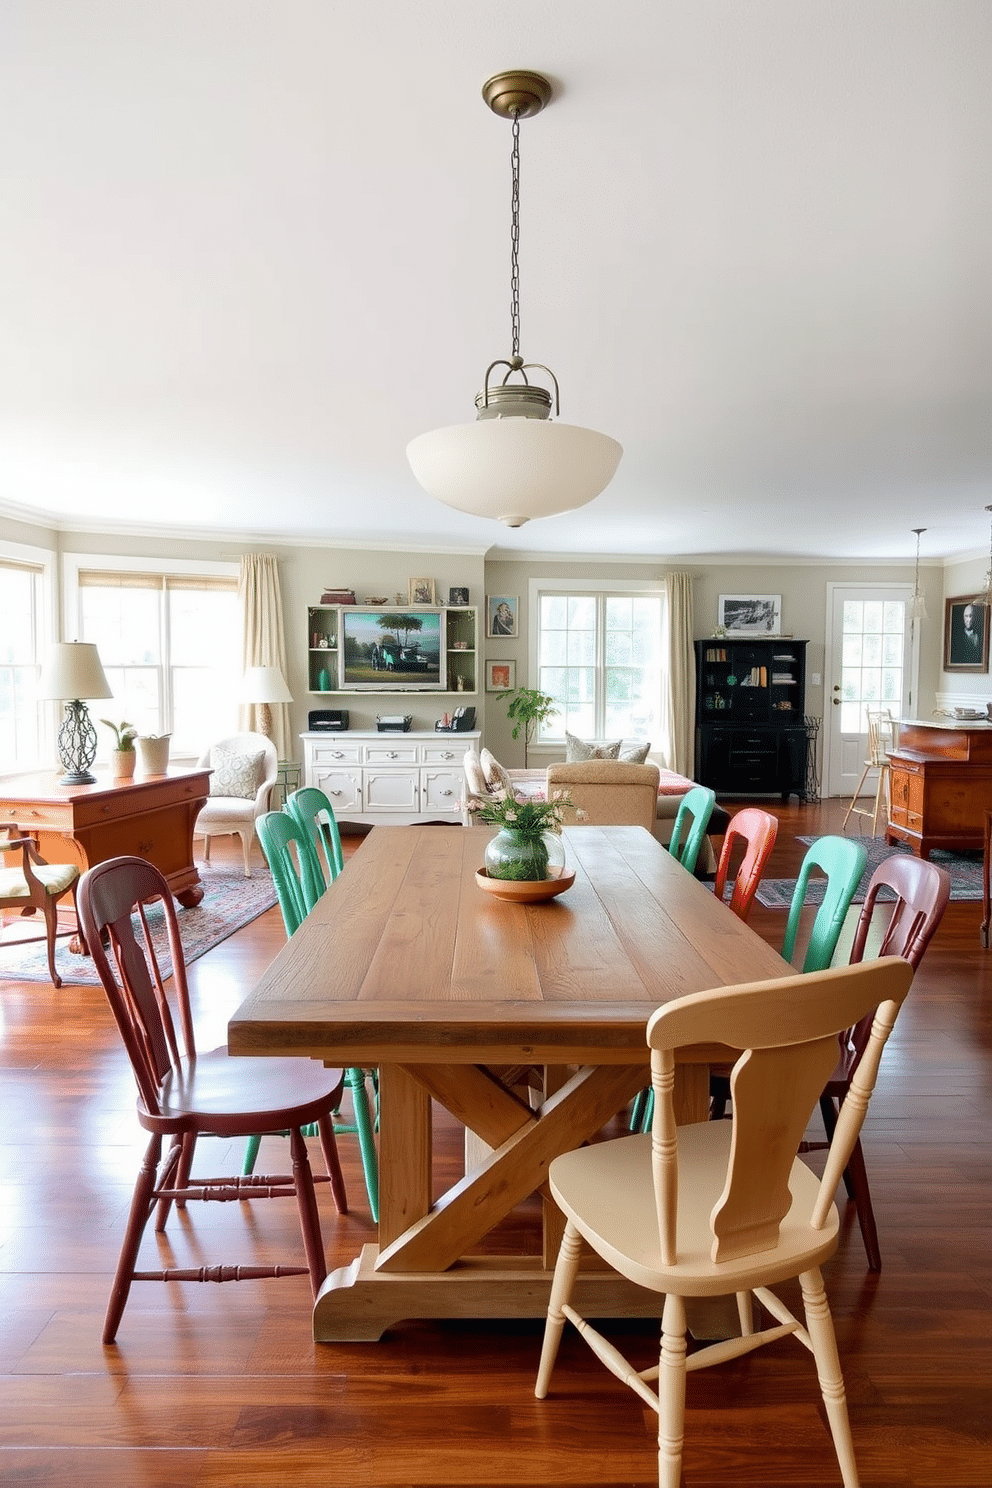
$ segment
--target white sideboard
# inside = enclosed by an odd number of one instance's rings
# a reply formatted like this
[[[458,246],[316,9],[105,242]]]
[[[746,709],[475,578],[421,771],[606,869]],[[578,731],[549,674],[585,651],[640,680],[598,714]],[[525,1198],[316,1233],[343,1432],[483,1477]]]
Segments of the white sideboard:
[[[464,787],[463,757],[467,749],[479,750],[481,732],[388,732],[347,730],[340,733],[308,732],[300,735],[304,750],[304,784],[321,789],[331,802],[337,822],[401,825],[432,821],[461,822]]]

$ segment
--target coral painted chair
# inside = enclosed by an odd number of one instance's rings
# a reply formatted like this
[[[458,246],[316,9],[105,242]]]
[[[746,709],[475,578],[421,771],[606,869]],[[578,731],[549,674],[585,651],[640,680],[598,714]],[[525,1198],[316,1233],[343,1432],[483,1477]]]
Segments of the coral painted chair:
[[[860,1128],[883,1048],[914,977],[908,962],[889,957],[864,964],[689,995],[662,1006],[648,1022],[655,1107],[652,1133],[594,1143],[553,1159],[549,1169],[550,1192],[567,1220],[556,1266],[536,1387],[538,1399],[547,1393],[565,1321],[573,1323],[601,1362],[657,1414],[660,1488],[680,1488],[687,1371],[726,1361],[791,1334],[814,1355],[824,1409],[845,1486],[857,1488],[858,1479],[837,1344],[820,1269],[838,1248],[839,1218],[833,1197]],[[659,1364],[641,1372],[571,1306],[583,1242],[626,1279],[659,1294],[662,1333]],[[675,1050],[722,1041],[744,1050],[733,1069],[733,1121],[675,1125]],[[821,1179],[794,1154],[836,1056],[838,1032],[873,1012],[872,1032],[841,1114]],[[737,1295],[742,1335],[686,1353],[686,1297]],[[800,1283],[806,1320],[802,1323],[770,1287],[795,1277]],[[770,1316],[770,1325],[755,1332],[751,1314],[752,1294]],[[747,1386],[747,1371],[735,1377],[734,1392]]]
[[[151,1135],[137,1179],[104,1327],[103,1343],[113,1342],[134,1280],[230,1281],[309,1273],[314,1297],[326,1276],[326,1265],[312,1173],[302,1128],[316,1124],[329,1176],[317,1175],[315,1181],[329,1181],[339,1214],[347,1211],[346,1193],[335,1142],[332,1114],[343,1092],[343,1075],[304,1059],[234,1058],[224,1046],[201,1054],[196,1050],[184,959],[173,896],[159,870],[140,857],[119,857],[94,866],[82,876],[77,894],[81,924],[132,1065],[139,1092],[138,1121]],[[218,1265],[137,1270],[139,1249],[148,1221],[157,1208],[155,1231],[163,1232],[171,1207],[196,1200],[235,1201],[296,1195],[307,1262],[305,1266]],[[198,1136],[249,1137],[279,1128],[290,1131],[293,1174],[195,1178],[191,1174]],[[171,986],[178,1030],[148,927],[149,906],[154,902],[163,916],[172,968]],[[171,1140],[163,1159],[163,1138]]]
[[[778,820],[769,813],[756,808],[747,808],[736,813],[731,819],[725,835],[714,883],[714,894],[722,901],[732,859],[743,843],[743,855],[737,869],[732,893],[728,906],[743,922],[748,919],[761,878],[776,842],[778,827]]]

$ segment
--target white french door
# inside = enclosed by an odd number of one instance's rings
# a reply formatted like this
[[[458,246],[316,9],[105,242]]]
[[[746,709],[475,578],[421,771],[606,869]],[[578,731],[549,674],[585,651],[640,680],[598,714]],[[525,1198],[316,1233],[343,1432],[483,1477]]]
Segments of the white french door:
[[[889,708],[894,717],[911,716],[916,693],[917,671],[916,639],[910,617],[913,587],[903,584],[827,585],[827,643],[825,655],[824,795],[852,796],[864,767],[867,738],[866,708]]]

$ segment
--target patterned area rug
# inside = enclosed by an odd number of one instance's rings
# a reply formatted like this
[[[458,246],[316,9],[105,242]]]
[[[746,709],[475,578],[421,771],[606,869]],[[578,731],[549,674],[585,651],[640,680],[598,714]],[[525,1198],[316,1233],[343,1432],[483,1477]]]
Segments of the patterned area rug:
[[[178,906],[178,918],[187,965],[202,955],[278,902],[269,868],[252,865],[252,878],[246,879],[241,868],[223,868],[201,863],[197,864],[205,895],[199,907],[188,909]],[[26,921],[9,915],[0,940],[0,980],[49,982],[45,939],[25,942],[18,938],[42,924],[35,916]],[[97,984],[98,980],[90,958],[71,953],[68,936],[60,935],[56,943],[56,966],[65,984]],[[163,913],[153,907],[148,914],[157,948],[164,951],[165,933],[156,933],[156,920],[160,927]],[[167,956],[163,955],[163,967],[171,966]]]
[[[981,852],[957,853],[934,849],[930,855],[930,860],[948,870],[951,876],[951,899],[961,901],[980,901],[982,897],[982,870],[983,856]],[[863,903],[872,874],[881,861],[895,853],[909,853],[910,849],[901,844],[890,845],[881,837],[859,839],[869,852],[866,869],[852,902]],[[759,886],[756,897],[759,903],[769,908],[789,908],[797,879],[764,879]],[[825,880],[821,878],[809,881],[804,904],[813,905],[821,902]],[[818,839],[808,836],[800,836],[796,840],[809,846]]]

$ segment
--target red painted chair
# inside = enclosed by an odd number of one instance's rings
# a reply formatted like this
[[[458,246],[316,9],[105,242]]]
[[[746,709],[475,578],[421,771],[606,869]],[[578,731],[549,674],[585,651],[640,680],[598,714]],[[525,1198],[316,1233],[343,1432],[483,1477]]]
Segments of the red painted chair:
[[[326,1070],[304,1059],[231,1058],[225,1046],[197,1055],[183,953],[173,898],[161,873],[143,858],[119,857],[92,867],[79,882],[78,903],[81,924],[133,1068],[139,1092],[138,1120],[151,1136],[136,1184],[105,1322],[103,1343],[113,1343],[133,1280],[227,1281],[308,1273],[315,1297],[327,1273],[312,1172],[301,1127],[316,1122],[329,1176],[317,1175],[316,1181],[329,1181],[338,1212],[347,1212],[347,1202],[331,1118],[343,1091],[343,1072]],[[156,1231],[163,1231],[173,1201],[181,1208],[189,1200],[241,1200],[296,1195],[307,1261],[305,1266],[216,1265],[207,1267],[137,1270],[138,1253],[148,1220],[157,1207]],[[190,1176],[198,1136],[246,1137],[284,1129],[290,1131],[293,1174],[203,1178]],[[152,902],[163,914],[172,968],[172,986],[181,1036],[180,1042],[147,924]],[[172,1139],[164,1160],[161,1146],[166,1135]]]
[[[734,885],[728,907],[744,922],[748,919],[761,878],[776,842],[778,827],[778,820],[769,813],[756,808],[746,808],[736,813],[731,819],[727,828],[716,872],[714,894],[722,901],[731,863],[739,844],[743,844],[743,854],[734,879]]]
[[[902,957],[916,969],[941,920],[950,896],[950,879],[947,871],[931,863],[900,852],[883,860],[872,876],[855,932],[850,958],[852,965],[863,960],[877,909],[875,940],[879,927],[884,926],[876,955]],[[871,1030],[871,1013],[840,1036],[841,1053],[838,1064],[819,1101],[827,1141],[801,1143],[800,1152],[827,1148],[832,1140],[839,1110],[865,1050]],[[855,1203],[870,1270],[881,1271],[880,1250],[861,1142],[859,1136],[844,1172],[845,1187]],[[886,889],[894,899],[878,897]]]

